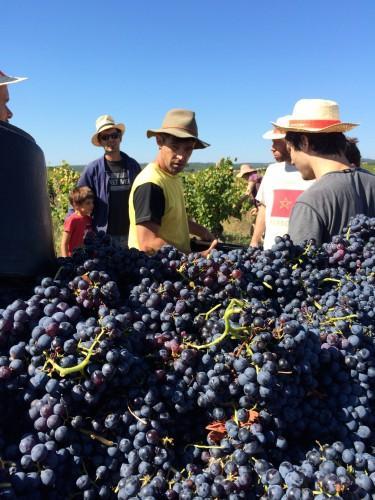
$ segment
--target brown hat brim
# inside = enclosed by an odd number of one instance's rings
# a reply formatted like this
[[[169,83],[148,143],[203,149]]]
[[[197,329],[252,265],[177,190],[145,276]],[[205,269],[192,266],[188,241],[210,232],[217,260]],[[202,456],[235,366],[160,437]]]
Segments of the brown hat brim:
[[[167,129],[163,128],[159,129],[151,129],[147,130],[146,134],[148,138],[155,136],[159,134],[166,134],[171,135],[178,138],[185,139],[191,139],[195,140],[194,149],[203,149],[211,145],[201,140],[195,136],[186,131],[182,129],[172,127]]]

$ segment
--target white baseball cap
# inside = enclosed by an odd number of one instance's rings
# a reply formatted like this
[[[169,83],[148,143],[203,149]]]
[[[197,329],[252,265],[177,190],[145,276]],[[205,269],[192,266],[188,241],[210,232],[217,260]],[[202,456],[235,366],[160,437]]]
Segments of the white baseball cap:
[[[273,129],[268,131],[264,133],[262,137],[265,139],[269,139],[273,140],[280,139],[284,139],[286,134],[286,133],[281,131],[278,127],[287,126],[289,125],[289,121],[291,117],[291,115],[286,115],[277,119],[275,123],[273,123],[274,127]]]

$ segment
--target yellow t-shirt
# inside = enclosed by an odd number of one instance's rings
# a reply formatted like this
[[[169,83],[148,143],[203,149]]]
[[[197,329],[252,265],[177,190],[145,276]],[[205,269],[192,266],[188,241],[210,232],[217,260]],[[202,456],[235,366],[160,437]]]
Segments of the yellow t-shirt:
[[[155,163],[151,162],[138,175],[135,179],[129,197],[129,216],[130,224],[128,244],[130,248],[139,248],[136,227],[136,217],[133,199],[136,189],[143,184],[152,183],[160,187],[163,192],[165,203],[164,215],[162,215],[160,229],[157,235],[184,253],[190,253],[190,244],[188,222],[186,211],[182,182],[179,175],[172,175],[165,172]]]

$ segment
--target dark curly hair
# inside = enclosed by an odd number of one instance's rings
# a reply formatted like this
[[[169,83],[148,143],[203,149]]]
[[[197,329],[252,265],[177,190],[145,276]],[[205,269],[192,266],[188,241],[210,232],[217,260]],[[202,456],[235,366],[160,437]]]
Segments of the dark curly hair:
[[[302,137],[306,136],[308,140],[310,148],[316,153],[326,155],[344,154],[345,155],[347,140],[343,133],[315,133],[287,132],[286,137],[286,141],[292,144],[296,150],[302,150]]]

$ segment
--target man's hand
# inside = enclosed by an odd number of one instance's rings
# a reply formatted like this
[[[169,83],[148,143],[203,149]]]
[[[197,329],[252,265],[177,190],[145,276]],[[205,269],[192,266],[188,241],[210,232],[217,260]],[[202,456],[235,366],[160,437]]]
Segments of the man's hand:
[[[208,249],[201,252],[199,253],[203,256],[201,257],[207,257],[216,246],[218,244],[218,240],[216,239],[214,239],[211,244],[209,248]]]

